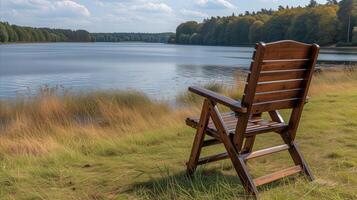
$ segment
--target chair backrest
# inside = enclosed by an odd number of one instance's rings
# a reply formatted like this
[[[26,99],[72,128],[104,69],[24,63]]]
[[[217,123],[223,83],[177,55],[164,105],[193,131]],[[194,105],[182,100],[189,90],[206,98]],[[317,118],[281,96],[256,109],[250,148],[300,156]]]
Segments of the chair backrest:
[[[254,114],[283,109],[302,109],[305,102],[308,90],[316,62],[319,50],[319,46],[315,44],[306,44],[294,41],[287,40],[266,44],[264,43],[260,43],[256,45],[252,63],[251,62],[250,72],[248,76],[243,98],[242,103],[246,108],[247,106],[249,114]]]

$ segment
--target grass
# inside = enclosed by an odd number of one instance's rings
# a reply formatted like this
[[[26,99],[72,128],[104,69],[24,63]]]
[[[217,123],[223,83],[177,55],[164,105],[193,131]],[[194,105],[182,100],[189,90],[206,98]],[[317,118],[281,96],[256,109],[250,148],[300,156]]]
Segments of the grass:
[[[34,97],[22,97],[12,102],[6,101],[0,102],[0,199],[247,199],[233,168],[228,160],[210,164],[199,168],[192,181],[185,176],[185,162],[189,154],[195,130],[184,126],[184,118],[189,115],[197,115],[199,111],[199,103],[191,104],[189,108],[172,109],[164,102],[156,102],[135,91],[116,91],[75,94],[67,91],[58,92],[45,87]],[[298,142],[317,180],[309,183],[303,176],[288,178],[259,188],[262,199],[357,199],[357,193],[357,86],[357,71],[332,70],[315,75],[310,95],[312,98],[305,108],[297,137]],[[259,176],[292,164],[286,152],[267,157],[260,158],[249,162],[249,167],[254,176]],[[258,138],[257,149],[279,143],[280,139],[271,133]],[[224,149],[220,146],[205,149],[203,154],[221,153]],[[234,96],[241,93],[239,86],[234,93],[222,87],[217,87],[220,92]],[[188,99],[182,93],[178,99]]]

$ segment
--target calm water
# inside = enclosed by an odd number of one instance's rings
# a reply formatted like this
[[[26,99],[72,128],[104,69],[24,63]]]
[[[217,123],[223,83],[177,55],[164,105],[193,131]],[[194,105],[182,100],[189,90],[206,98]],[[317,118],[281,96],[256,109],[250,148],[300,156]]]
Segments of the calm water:
[[[246,47],[227,47],[193,46],[143,43],[49,43],[45,44],[28,44],[0,45],[0,98],[13,98],[20,94],[32,94],[40,87],[45,85],[54,86],[61,86],[74,91],[81,91],[103,89],[133,89],[141,91],[156,99],[169,99],[174,97],[178,92],[186,90],[187,86],[197,84],[203,84],[209,82],[216,82],[230,85],[234,84],[234,72],[239,67],[248,67],[253,49]],[[341,52],[333,50],[324,50],[318,60],[343,61],[357,61],[357,52]]]

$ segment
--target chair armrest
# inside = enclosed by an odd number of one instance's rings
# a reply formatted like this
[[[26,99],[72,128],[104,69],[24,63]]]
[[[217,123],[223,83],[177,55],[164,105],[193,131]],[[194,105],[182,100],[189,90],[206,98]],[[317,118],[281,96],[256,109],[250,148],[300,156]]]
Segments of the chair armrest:
[[[219,103],[228,107],[234,111],[242,113],[246,113],[247,112],[247,108],[241,106],[241,102],[228,97],[224,96],[212,91],[208,90],[204,88],[195,86],[191,86],[190,88],[189,86],[189,91],[218,103]]]

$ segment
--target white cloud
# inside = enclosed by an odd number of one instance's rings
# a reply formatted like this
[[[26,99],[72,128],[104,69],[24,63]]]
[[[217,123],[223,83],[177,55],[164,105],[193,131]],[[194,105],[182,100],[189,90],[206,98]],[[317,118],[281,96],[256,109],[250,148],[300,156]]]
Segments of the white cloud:
[[[29,16],[34,17],[32,16],[43,17],[63,17],[67,18],[74,17],[82,17],[82,16],[86,17],[90,16],[90,12],[85,6],[71,0],[1,0],[4,7],[8,10],[14,10],[19,11],[21,10],[20,14],[24,17]]]
[[[208,17],[208,14],[201,12],[193,10],[183,9],[182,10],[181,8],[180,13],[186,16],[193,17],[201,17],[203,18]]]
[[[227,8],[232,9],[236,8],[237,7],[233,5],[233,4],[226,0],[216,0],[216,2],[222,5]]]
[[[199,6],[204,8],[215,9],[223,8],[228,9],[234,9],[237,7],[227,0],[196,0],[196,4]]]
[[[59,13],[60,14],[64,14],[69,13],[80,16],[86,16],[86,17],[90,16],[90,13],[88,9],[83,5],[77,3],[73,1],[68,0],[64,0],[62,1],[58,1],[54,3],[53,8],[54,11]],[[65,14],[64,16],[66,16]]]
[[[90,7],[92,12],[90,19],[94,25],[96,24],[92,30],[87,29],[91,31],[95,28],[94,32],[109,32],[113,31],[136,32],[144,31],[151,32],[162,32],[175,30],[176,26],[183,21],[178,17],[182,16],[178,9],[177,11],[172,8],[170,4],[165,3],[161,0],[94,0],[95,8]],[[99,12],[106,12],[98,16]],[[188,17],[187,20],[192,18]],[[174,2],[173,5],[177,5]]]
[[[136,5],[132,6],[132,9],[135,10],[152,11],[157,11],[167,13],[172,13],[173,11],[173,9],[171,7],[164,3],[158,3],[148,2],[141,5]]]

